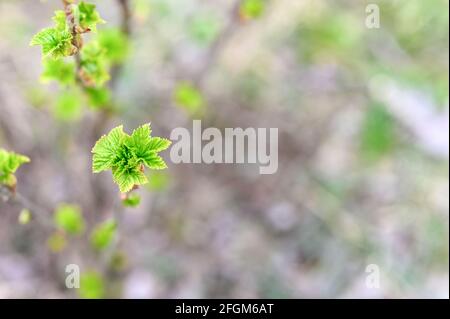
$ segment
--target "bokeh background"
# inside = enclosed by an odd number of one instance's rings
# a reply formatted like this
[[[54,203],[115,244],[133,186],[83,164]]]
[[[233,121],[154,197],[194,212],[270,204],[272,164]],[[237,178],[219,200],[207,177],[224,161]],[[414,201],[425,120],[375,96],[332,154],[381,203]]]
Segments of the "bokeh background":
[[[248,20],[236,15],[237,0],[131,0],[132,28],[128,57],[114,85],[114,102],[118,113],[103,120],[104,129],[96,138],[122,123],[127,131],[151,120],[155,135],[168,137],[174,127],[191,127],[193,118],[202,119],[204,127],[279,127],[279,171],[273,175],[259,175],[256,165],[170,164],[169,152],[162,153],[170,168],[158,173],[149,172],[150,183],[137,191],[143,197],[140,207],[124,209],[115,250],[98,254],[89,248],[89,229],[114,214],[119,196],[109,174],[91,175],[91,150],[94,140],[86,133],[99,118],[98,111],[85,107],[76,119],[64,120],[57,116],[58,87],[40,80],[41,56],[38,48],[28,46],[32,35],[50,24],[53,11],[61,8],[61,1],[0,0],[0,146],[29,156],[33,160],[18,171],[18,191],[50,216],[60,203],[79,205],[87,222],[87,233],[69,240],[63,248],[48,241],[54,230],[35,219],[25,226],[16,221],[21,208],[13,203],[0,202],[0,298],[80,298],[78,290],[64,288],[66,264],[78,263],[94,296],[105,298],[261,298],[449,298],[449,112],[448,87],[449,3],[444,0],[384,0],[362,1],[287,0],[265,1],[262,16]],[[121,24],[118,0],[94,0],[106,22],[98,31]],[[380,28],[367,29],[365,7],[372,2],[380,7]],[[380,270],[380,288],[366,287],[367,266],[374,263]],[[187,82],[196,84],[198,91],[186,90]]]

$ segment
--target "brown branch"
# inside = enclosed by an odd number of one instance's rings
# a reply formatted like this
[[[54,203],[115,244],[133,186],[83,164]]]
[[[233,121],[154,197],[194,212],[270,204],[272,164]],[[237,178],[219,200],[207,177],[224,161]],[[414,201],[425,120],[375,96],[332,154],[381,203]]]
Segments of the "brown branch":
[[[121,11],[121,29],[123,33],[127,35],[131,35],[131,21],[132,15],[129,0],[117,0],[119,4]]]
[[[86,86],[81,75],[82,73],[82,68],[81,63],[80,52],[83,46],[83,40],[81,34],[85,32],[76,24],[74,13],[73,15],[72,5],[77,3],[77,0],[62,0],[64,7],[64,11],[66,15],[66,20],[70,30],[72,34],[72,44],[74,49],[73,56],[75,61],[76,73],[76,80],[77,84],[81,86],[82,89],[86,89]]]

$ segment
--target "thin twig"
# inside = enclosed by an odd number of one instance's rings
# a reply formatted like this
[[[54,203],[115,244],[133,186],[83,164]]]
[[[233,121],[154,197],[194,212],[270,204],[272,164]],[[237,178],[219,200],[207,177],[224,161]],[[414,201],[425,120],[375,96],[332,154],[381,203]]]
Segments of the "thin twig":
[[[81,64],[80,52],[82,48],[83,44],[81,34],[79,30],[79,26],[77,26],[73,12],[72,7],[73,4],[76,4],[77,0],[62,0],[64,6],[64,10],[66,17],[67,23],[72,34],[72,44],[75,49],[73,56],[75,61],[76,73],[76,80],[79,85],[84,89],[86,88],[81,76],[82,69]]]
[[[204,60],[202,67],[195,77],[194,82],[195,86],[201,87],[203,83],[204,78],[216,61],[220,53],[233,35],[239,24],[239,11],[241,0],[236,0],[231,9],[229,18],[228,23],[212,45],[209,50]]]
[[[53,223],[47,210],[47,209],[43,208],[31,200],[16,191],[14,192],[6,186],[0,185],[0,200],[14,204],[21,207],[21,208],[30,210],[33,216],[36,216],[39,223],[46,227],[53,227]]]
[[[125,35],[127,39],[131,37],[132,29],[132,15],[129,0],[117,0],[119,6],[120,12],[120,26],[121,32]],[[123,69],[123,62],[115,65],[111,68],[111,72],[110,87],[113,91],[115,89],[119,76]]]

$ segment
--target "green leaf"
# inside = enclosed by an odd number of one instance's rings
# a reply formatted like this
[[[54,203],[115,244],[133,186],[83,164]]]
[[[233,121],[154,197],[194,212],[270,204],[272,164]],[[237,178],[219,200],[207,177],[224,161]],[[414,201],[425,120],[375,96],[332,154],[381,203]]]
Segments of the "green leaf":
[[[0,148],[0,184],[3,184],[9,187],[14,187],[16,183],[16,179],[14,174],[21,165],[30,162],[30,159],[27,157],[13,152],[9,152],[5,150]]]
[[[159,170],[167,168],[167,166],[163,159],[158,155],[153,153],[145,159],[145,165],[151,169]]]
[[[43,62],[43,72],[41,76],[42,81],[47,81],[54,80],[64,85],[72,85],[75,81],[75,64],[72,62],[67,62],[62,59],[45,59]]]
[[[99,273],[93,271],[89,271],[82,274],[80,278],[80,288],[77,290],[80,297],[87,299],[95,299],[102,298],[105,293],[104,283],[103,279]]]
[[[124,168],[117,166],[112,168],[113,179],[117,184],[121,193],[125,193],[131,191],[135,185],[142,185],[148,182],[147,178],[141,170],[141,169],[137,167],[133,169]]]
[[[122,200],[122,204],[126,207],[136,207],[140,204],[141,200],[140,196],[136,194],[131,194],[126,197],[126,198]]]
[[[192,115],[198,113],[202,110],[205,105],[205,102],[202,94],[195,86],[190,83],[186,82],[181,82],[176,88],[174,94],[174,99],[176,103],[180,106],[184,108]]]
[[[265,8],[265,4],[264,0],[245,0],[241,3],[240,10],[240,15],[245,19],[255,19],[260,17],[264,12]]]
[[[18,222],[23,225],[24,225],[28,224],[31,220],[32,219],[32,215],[30,211],[31,210],[26,209],[22,209],[20,213],[18,218]]]
[[[109,105],[111,101],[111,92],[108,88],[104,87],[95,87],[91,88],[86,88],[85,92],[86,92],[88,99],[88,101],[89,105],[96,109],[105,107]]]
[[[382,105],[374,104],[376,105],[371,106],[366,115],[362,125],[361,134],[361,149],[365,158],[369,160],[376,160],[378,159],[392,150],[395,142],[395,132],[394,134],[395,123],[392,117],[385,109]]]
[[[67,30],[67,18],[65,12],[62,10],[58,10],[54,12],[56,13],[52,19],[53,20],[55,24],[55,28],[62,31],[65,30]]]
[[[88,86],[93,87],[91,86],[99,87],[106,83],[110,78],[108,70],[108,66],[106,62],[105,55],[105,51],[100,47],[99,43],[95,41],[91,41],[91,42],[83,47],[81,51],[80,58],[81,70],[80,75],[84,83]]]
[[[189,27],[189,32],[191,37],[198,43],[204,45],[209,44],[216,38],[218,34],[220,29],[220,25],[219,21],[216,17],[208,15],[203,16],[199,16],[194,18]]]
[[[165,190],[168,186],[170,182],[170,179],[168,174],[164,171],[154,171],[147,175],[149,181],[148,186],[148,188],[152,191],[161,191]]]
[[[42,46],[42,53],[44,57],[50,56],[55,59],[63,57],[72,55],[77,49],[72,45],[72,35],[69,31],[65,30],[60,30],[56,28],[46,28],[41,31],[34,36],[30,43],[31,46],[38,45]]]
[[[171,144],[171,141],[167,139],[158,137],[153,137],[150,139],[149,148],[154,152],[160,152],[167,149]]]
[[[127,56],[129,52],[129,45],[127,37],[120,29],[114,28],[112,29],[103,30],[99,33],[98,40],[100,45],[105,51],[105,56],[111,63],[117,64],[123,62]]]
[[[67,243],[66,237],[63,235],[65,234],[58,231],[52,234],[47,240],[47,245],[51,252],[56,253],[61,252],[66,247]]]
[[[111,168],[123,144],[123,140],[126,138],[126,134],[123,131],[123,125],[115,128],[107,135],[102,136],[96,143],[92,150],[93,156],[93,173],[97,173]]]
[[[147,151],[150,151],[149,146],[150,142],[151,128],[150,124],[146,124],[141,126],[134,130],[131,136],[132,137],[127,138],[125,142],[128,147],[132,148],[134,152],[138,157],[142,157]]]
[[[113,179],[118,185],[121,192],[124,193],[129,192],[135,186],[145,184],[148,180],[144,173],[144,167],[146,166],[151,169],[163,169],[167,167],[164,161],[157,153],[168,148],[171,143],[169,140],[157,137],[151,137],[151,129],[150,124],[145,124],[134,130],[131,136],[123,132],[123,127],[120,126],[114,129],[106,136],[104,136],[97,142],[92,151],[93,155],[93,172],[97,173],[104,170],[112,169]]]
[[[78,206],[66,204],[61,204],[55,212],[54,217],[54,221],[57,227],[72,235],[78,235],[83,233],[85,228],[85,222],[80,209]]]
[[[85,30],[90,30],[96,32],[97,24],[102,24],[106,22],[100,17],[100,15],[96,9],[96,5],[87,3],[83,1],[76,6],[75,13],[76,18],[78,18],[78,25]]]
[[[106,248],[111,244],[114,237],[116,233],[117,225],[114,220],[108,220],[95,227],[91,235],[91,239],[90,239],[92,247],[97,250],[102,250]]]
[[[80,97],[80,93],[76,90],[66,90],[59,94],[56,101],[54,110],[54,114],[56,118],[62,121],[72,121],[76,120],[80,118],[82,113],[82,102]]]

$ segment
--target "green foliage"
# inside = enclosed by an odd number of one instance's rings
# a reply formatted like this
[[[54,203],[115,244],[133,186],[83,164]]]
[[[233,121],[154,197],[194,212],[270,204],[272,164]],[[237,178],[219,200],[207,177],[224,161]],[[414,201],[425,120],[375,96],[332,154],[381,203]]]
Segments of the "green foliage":
[[[149,182],[147,186],[149,190],[154,191],[161,191],[166,190],[170,182],[170,178],[168,174],[164,171],[152,171],[148,176],[148,178]]]
[[[54,216],[54,221],[57,227],[72,235],[78,235],[83,233],[85,228],[85,222],[79,207],[74,205],[62,204],[56,209]]]
[[[141,200],[140,196],[136,194],[131,194],[126,197],[126,198],[122,200],[122,204],[126,207],[136,207],[140,204]]]
[[[82,102],[80,98],[80,94],[78,90],[66,90],[59,94],[56,101],[54,110],[54,114],[56,118],[62,121],[71,121],[79,119],[81,115],[82,109]]]
[[[9,187],[14,187],[16,184],[16,177],[13,175],[22,164],[30,162],[30,159],[27,157],[13,152],[9,152],[1,148],[0,149],[0,184],[3,184]]]
[[[394,132],[395,124],[394,120],[382,105],[372,105],[367,113],[362,125],[361,134],[361,149],[363,153],[363,156],[370,160],[375,160],[391,151],[395,142],[395,134]]]
[[[264,13],[265,7],[265,1],[263,0],[243,0],[240,6],[239,12],[242,18],[247,19],[254,19],[258,18]]]
[[[24,225],[28,224],[31,220],[32,219],[32,215],[30,211],[31,210],[26,209],[22,209],[20,213],[18,218],[18,222],[23,225]]]
[[[125,34],[119,29],[115,28],[104,30],[98,35],[98,41],[100,45],[105,51],[105,56],[111,63],[115,64],[123,62],[127,56],[129,51],[129,45],[128,40]]]
[[[68,30],[67,22],[67,18],[65,12],[62,10],[58,10],[54,12],[56,13],[52,19],[54,21],[55,25],[55,29],[60,30]]]
[[[341,13],[337,15],[330,8],[320,15],[313,17],[301,22],[297,31],[297,37],[298,55],[303,61],[310,62],[320,62],[323,60],[327,61],[330,59],[339,59],[347,63],[356,63],[360,60],[361,52],[363,47],[359,45],[362,35],[361,28],[358,27],[359,21],[349,14]],[[327,23],[323,23],[326,19]]]
[[[46,91],[41,89],[41,88],[34,86],[26,88],[25,95],[27,102],[32,106],[36,108],[41,108],[49,104],[50,99],[51,101],[50,95]]]
[[[95,227],[91,235],[90,241],[93,248],[97,250],[102,250],[106,248],[111,244],[114,237],[116,233],[117,225],[115,220],[108,220]]]
[[[102,24],[106,22],[100,17],[100,15],[96,9],[96,5],[87,3],[82,1],[76,6],[74,6],[74,12],[75,20],[79,23],[77,23],[83,30],[96,32],[97,24]]]
[[[98,42],[93,41],[86,45],[82,48],[80,57],[81,59],[81,70],[80,75],[86,85],[92,87],[99,87],[106,83],[110,78],[108,70],[108,66],[105,57],[105,50],[100,46]]]
[[[64,85],[69,85],[75,83],[75,64],[72,62],[68,62],[63,59],[45,59],[43,62],[43,71],[41,77],[42,81],[49,81],[54,80]]]
[[[128,265],[128,261],[127,257],[124,253],[120,251],[116,251],[112,256],[109,265],[110,269],[116,272],[120,272],[124,270]]]
[[[187,110],[189,114],[193,115],[197,114],[202,111],[203,107],[205,106],[205,102],[202,93],[192,84],[188,82],[181,82],[176,86],[174,94],[174,99],[176,103]]]
[[[47,240],[47,245],[51,252],[56,253],[61,252],[66,247],[67,243],[66,237],[63,235],[65,234],[59,231],[55,231]]]
[[[90,105],[94,108],[100,108],[105,106],[109,104],[111,100],[111,93],[109,89],[104,87],[95,87],[93,88],[87,88],[86,87],[85,92],[87,95],[89,105]]]
[[[74,54],[76,52],[76,48],[72,45],[72,41],[73,35],[67,30],[61,30],[57,28],[45,28],[34,36],[30,43],[31,46],[39,45],[42,46],[42,53],[44,57],[50,56],[52,58],[56,59]]]
[[[111,92],[105,85],[110,78],[110,69],[112,65],[123,62],[129,51],[128,38],[118,29],[110,29],[97,35],[92,41],[83,44],[82,34],[91,31],[96,31],[98,24],[105,23],[96,9],[96,5],[82,1],[78,3],[70,2],[71,13],[67,17],[67,12],[60,10],[56,10],[52,19],[54,23],[53,27],[44,29],[33,37],[30,45],[41,45],[43,53],[43,71],[41,77],[43,81],[55,81],[64,86],[70,87],[70,90],[65,91],[57,97],[53,112],[56,118],[63,121],[77,120],[82,114],[82,102],[85,101],[89,105],[96,109],[109,106],[111,101]],[[66,61],[64,57],[71,56],[76,54],[79,64],[74,61]],[[77,84],[82,90],[74,91]],[[73,18],[73,24],[68,22]]]
[[[205,16],[199,16],[193,19],[189,27],[189,32],[191,37],[197,42],[204,45],[209,44],[216,38],[219,32],[220,28],[220,24],[217,18],[209,15]]]
[[[87,299],[95,299],[102,298],[105,293],[104,283],[103,279],[99,273],[92,271],[81,274],[80,281],[80,288],[77,290],[80,297]]]
[[[145,124],[133,131],[132,135],[126,134],[123,130],[123,126],[116,127],[107,135],[102,136],[97,142],[92,150],[93,156],[93,172],[98,173],[105,170],[112,169],[113,179],[119,186],[120,192],[125,193],[131,190],[135,186],[145,184],[148,180],[144,173],[145,166],[151,169],[163,169],[167,167],[164,160],[157,154],[169,147],[171,143],[169,140],[158,137],[151,137],[151,131],[150,124]]]

